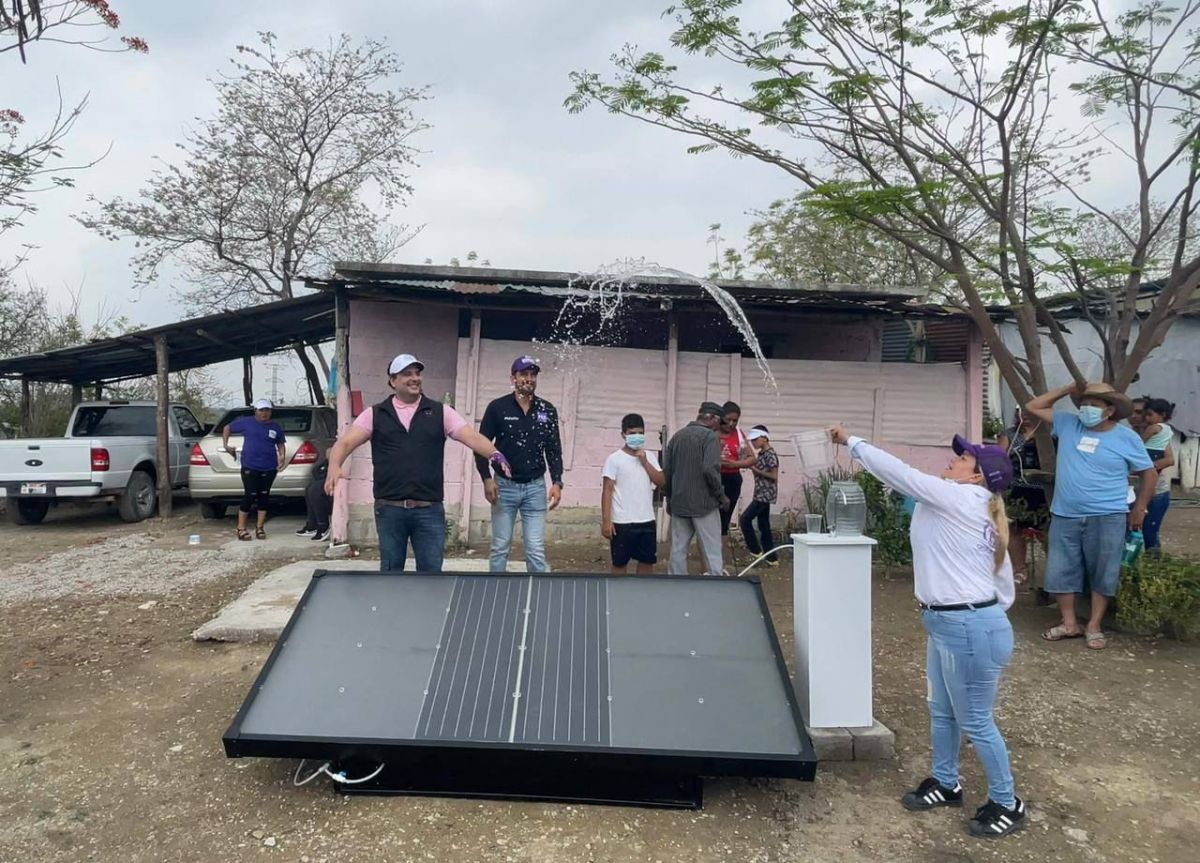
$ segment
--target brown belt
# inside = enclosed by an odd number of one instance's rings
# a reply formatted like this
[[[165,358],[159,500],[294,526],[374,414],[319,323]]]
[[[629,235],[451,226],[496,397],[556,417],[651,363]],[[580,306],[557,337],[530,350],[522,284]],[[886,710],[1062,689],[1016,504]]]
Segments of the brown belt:
[[[408,499],[399,500],[377,499],[376,503],[387,506],[398,507],[406,509],[421,508],[425,508],[433,506],[439,502],[431,501]]]

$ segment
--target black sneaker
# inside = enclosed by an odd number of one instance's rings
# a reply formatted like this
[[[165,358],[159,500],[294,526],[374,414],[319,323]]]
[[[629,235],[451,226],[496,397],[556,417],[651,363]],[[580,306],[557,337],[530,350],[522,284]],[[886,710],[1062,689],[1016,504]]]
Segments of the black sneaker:
[[[974,818],[968,822],[968,832],[973,836],[983,838],[999,838],[1017,830],[1024,826],[1026,815],[1026,807],[1018,796],[1012,809],[1006,808],[990,799],[976,811]]]
[[[318,542],[325,542],[329,540],[330,534],[330,530],[328,528],[322,531],[317,531],[312,537],[311,541]]]
[[[318,532],[314,529],[311,529],[306,527],[302,527],[295,531],[295,535],[301,537],[310,537],[314,536]]]
[[[903,806],[910,811],[924,811],[944,806],[959,807],[963,806],[963,791],[960,783],[952,789],[947,788],[931,777],[924,780],[917,789],[904,794],[901,800]]]

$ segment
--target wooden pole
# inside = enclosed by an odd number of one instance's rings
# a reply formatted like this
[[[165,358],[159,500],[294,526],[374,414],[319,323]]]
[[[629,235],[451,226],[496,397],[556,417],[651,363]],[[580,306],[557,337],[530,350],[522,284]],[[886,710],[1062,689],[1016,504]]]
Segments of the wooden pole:
[[[94,399],[98,401],[103,400],[103,384],[97,381],[94,385]]]
[[[247,406],[253,403],[253,381],[252,358],[248,355],[242,357],[243,367],[243,378],[242,382],[243,386],[244,401]]]
[[[82,385],[75,382],[72,386],[71,403],[73,407],[79,404],[82,400]]]
[[[679,428],[677,417],[678,357],[678,321],[675,311],[670,310],[668,316],[667,376],[665,414],[668,436],[674,434]]]
[[[339,287],[335,292],[335,369],[336,381],[335,398],[339,439],[350,426],[353,420],[352,411],[349,353],[350,305],[344,289]],[[340,544],[349,542],[350,459],[343,466],[345,475],[336,488],[332,503],[331,528],[333,542]]]
[[[470,428],[476,428],[476,412],[481,344],[481,312],[474,308],[471,313],[470,326],[470,335],[466,369],[465,391],[457,394],[462,415]],[[460,544],[465,545],[469,542],[470,519],[473,494],[475,470],[475,457],[472,451],[464,447],[461,472],[462,481],[458,527],[458,539]]]
[[[169,356],[166,335],[159,334],[154,337],[157,373],[156,458],[158,469],[158,488],[159,516],[166,518],[172,514],[172,467],[170,460],[169,423],[168,419],[169,403]]]
[[[20,425],[20,433],[22,437],[28,437],[32,436],[32,408],[31,385],[29,379],[22,377],[21,386]]]
[[[678,366],[678,345],[679,337],[677,312],[673,308],[667,311],[668,326],[666,399],[665,410],[665,422],[661,453],[667,441],[679,428],[677,412]],[[656,514],[657,524],[657,538],[661,543],[669,538],[669,519],[664,505]]]

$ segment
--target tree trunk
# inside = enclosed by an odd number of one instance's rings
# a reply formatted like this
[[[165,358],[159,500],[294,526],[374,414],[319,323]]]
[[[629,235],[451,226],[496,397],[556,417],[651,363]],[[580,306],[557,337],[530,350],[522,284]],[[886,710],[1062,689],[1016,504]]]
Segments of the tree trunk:
[[[325,386],[318,371],[307,354],[305,347],[302,343],[296,343],[293,348],[300,362],[304,368],[309,386],[314,395],[314,404],[322,405],[326,404],[324,394]]]
[[[320,345],[313,345],[311,348],[315,356],[323,376],[323,380],[328,381],[329,377],[330,368],[327,360]]]

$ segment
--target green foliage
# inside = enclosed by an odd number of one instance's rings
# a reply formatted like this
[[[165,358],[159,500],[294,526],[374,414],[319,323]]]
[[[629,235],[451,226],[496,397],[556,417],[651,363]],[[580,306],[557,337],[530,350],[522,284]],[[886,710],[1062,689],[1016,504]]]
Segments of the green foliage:
[[[982,433],[985,440],[995,440],[1006,431],[1004,422],[997,416],[989,414],[984,417],[982,427]]]
[[[853,477],[863,489],[867,502],[867,534],[876,540],[875,557],[884,564],[903,565],[912,563],[912,553],[909,535],[910,517],[903,509],[903,500],[901,496],[887,488],[882,481],[865,471],[859,471]]]
[[[677,24],[668,52],[627,47],[613,56],[613,74],[574,71],[566,107],[574,113],[594,105],[680,134],[697,155],[715,149],[772,166],[805,196],[796,212],[807,236],[790,236],[786,220],[769,220],[750,241],[749,263],[776,270],[853,272],[858,249],[876,247],[896,273],[908,275],[915,261],[937,275],[914,284],[938,288],[966,308],[989,339],[996,339],[986,306],[1004,303],[1018,322],[1024,349],[1020,363],[999,343],[991,345],[1007,384],[1022,399],[1046,387],[1042,340],[1046,332],[1073,378],[1084,376],[1045,300],[1056,289],[1091,290],[1096,282],[1123,279],[1119,296],[1135,298],[1155,259],[1169,263],[1170,275],[1158,296],[1138,307],[1110,302],[1106,320],[1088,320],[1105,343],[1105,377],[1125,387],[1176,317],[1171,312],[1193,292],[1189,276],[1200,263],[1193,247],[1196,192],[1200,190],[1200,52],[1196,37],[1200,3],[1171,7],[1160,0],[1136,0],[1126,10],[1072,0],[916,0],[900,4],[866,0],[811,0],[773,5],[730,0],[678,0],[665,11]],[[1111,254],[1097,255],[1081,247],[1078,227],[1084,212],[1112,226],[1120,241]],[[1130,230],[1113,196],[1127,187],[1138,212]],[[879,283],[874,278],[804,280]],[[1127,158],[1129,173],[1108,175]]]
[[[1005,508],[1010,522],[1022,522],[1029,526],[1015,529],[1032,530],[1038,541],[1044,546],[1046,535],[1049,529],[1050,517],[1049,507],[1041,507],[1037,509],[1031,509],[1023,498],[1013,496],[1011,488],[1005,495]]]
[[[911,564],[912,555],[909,537],[910,517],[903,511],[903,499],[868,472],[835,465],[818,473],[815,479],[807,481],[802,487],[806,510],[812,513],[824,513],[825,500],[832,482],[855,481],[863,489],[867,505],[867,518],[866,533],[877,541],[875,556],[880,562],[891,565]]]
[[[1200,635],[1200,561],[1166,555],[1156,556],[1144,554],[1135,566],[1124,571],[1117,596],[1117,622],[1123,629],[1142,634],[1162,634],[1181,639],[1191,639]]]
[[[918,288],[944,290],[945,279],[941,272],[913,254],[900,243],[868,226],[840,215],[825,199],[808,192],[790,198],[777,200],[764,210],[751,212],[755,219],[747,233],[745,259],[769,279],[782,279],[804,285],[850,284],[875,286],[900,290]]]

